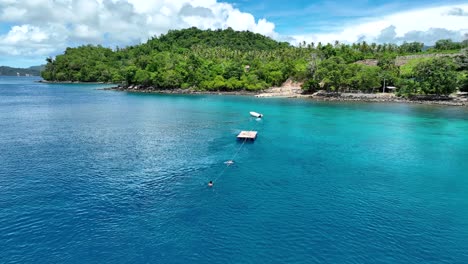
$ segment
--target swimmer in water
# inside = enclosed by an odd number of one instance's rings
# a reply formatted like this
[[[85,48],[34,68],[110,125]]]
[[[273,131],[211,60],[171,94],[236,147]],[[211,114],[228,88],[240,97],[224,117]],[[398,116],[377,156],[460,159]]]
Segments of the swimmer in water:
[[[209,180],[208,187],[213,187],[213,183],[214,182],[210,181]]]

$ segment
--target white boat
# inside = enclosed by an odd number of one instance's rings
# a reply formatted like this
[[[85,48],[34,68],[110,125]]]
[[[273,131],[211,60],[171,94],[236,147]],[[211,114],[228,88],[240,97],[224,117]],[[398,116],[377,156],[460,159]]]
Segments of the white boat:
[[[250,115],[257,118],[262,118],[263,116],[264,115],[256,112],[250,112]]]

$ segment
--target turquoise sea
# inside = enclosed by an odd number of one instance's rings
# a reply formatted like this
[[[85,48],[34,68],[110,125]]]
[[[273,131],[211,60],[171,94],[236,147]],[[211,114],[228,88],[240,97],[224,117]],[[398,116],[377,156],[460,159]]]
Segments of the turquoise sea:
[[[271,99],[242,96],[198,95],[153,95],[97,90],[98,85],[65,85],[36,83],[34,78],[0,77],[0,263],[468,263],[468,108],[397,104],[326,103],[294,99]],[[243,144],[235,139],[238,132],[254,128],[260,133],[256,142]],[[264,120],[258,121],[249,116],[249,110],[265,114]],[[224,163],[239,150],[234,165],[227,168]],[[209,180],[214,180],[214,188],[206,187]]]

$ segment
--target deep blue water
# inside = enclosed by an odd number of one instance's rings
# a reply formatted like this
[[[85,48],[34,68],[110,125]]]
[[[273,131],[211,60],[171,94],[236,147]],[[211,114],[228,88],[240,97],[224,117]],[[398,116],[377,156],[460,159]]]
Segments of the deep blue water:
[[[468,263],[468,110],[460,108],[397,104],[322,103],[305,100],[273,99],[225,96],[148,95],[96,90],[96,85],[56,85],[36,83],[33,78],[0,77],[0,263]],[[238,131],[252,128],[260,132],[257,141],[243,145],[235,139]],[[266,117],[261,121],[251,120],[248,111],[262,112]],[[235,164],[225,170],[224,162],[239,150]],[[207,188],[208,180],[214,180],[215,187]]]

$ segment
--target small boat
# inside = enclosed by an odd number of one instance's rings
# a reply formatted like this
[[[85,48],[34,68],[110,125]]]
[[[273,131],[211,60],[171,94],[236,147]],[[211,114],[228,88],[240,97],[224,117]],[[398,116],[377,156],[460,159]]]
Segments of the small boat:
[[[250,115],[257,118],[262,118],[263,116],[264,115],[256,112],[250,112]]]
[[[226,164],[228,166],[230,166],[234,164],[234,161],[233,160],[229,160],[223,163]]]

